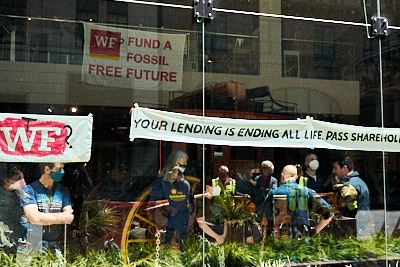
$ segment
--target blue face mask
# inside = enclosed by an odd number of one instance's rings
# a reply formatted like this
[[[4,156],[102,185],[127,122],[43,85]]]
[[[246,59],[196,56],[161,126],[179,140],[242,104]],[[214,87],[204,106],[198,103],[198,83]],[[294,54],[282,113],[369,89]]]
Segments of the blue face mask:
[[[64,170],[60,170],[62,171],[54,172],[50,172],[50,177],[56,182],[60,182],[64,174]]]
[[[178,162],[179,167],[178,171],[180,172],[178,173],[182,173],[186,170],[186,166],[188,165],[183,165],[179,163]]]

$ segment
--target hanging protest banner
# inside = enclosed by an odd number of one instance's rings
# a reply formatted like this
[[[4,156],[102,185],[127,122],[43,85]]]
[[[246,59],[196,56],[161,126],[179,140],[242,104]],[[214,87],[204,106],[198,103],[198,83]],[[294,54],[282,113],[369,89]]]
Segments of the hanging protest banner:
[[[169,34],[112,27],[101,26],[90,23],[84,23],[84,33],[85,39],[82,69],[82,81],[91,84],[135,89],[166,90],[179,90],[182,86],[182,79],[183,57],[186,34]]]
[[[89,161],[91,154],[93,119],[91,114],[87,116],[70,116],[48,115],[18,114],[0,113],[0,162],[85,162]]]
[[[142,108],[135,104],[131,117],[130,139],[140,138],[169,141],[203,144],[239,146],[268,147],[309,148],[320,148],[344,150],[380,151],[395,152],[400,152],[400,128],[385,128],[356,126],[325,122],[312,119],[294,120],[250,120],[197,116]]]

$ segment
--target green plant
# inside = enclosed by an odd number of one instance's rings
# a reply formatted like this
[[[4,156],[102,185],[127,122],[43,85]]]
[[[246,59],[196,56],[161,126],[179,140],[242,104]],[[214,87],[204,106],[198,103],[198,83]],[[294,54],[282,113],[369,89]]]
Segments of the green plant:
[[[200,238],[196,238],[193,242],[187,242],[184,244],[184,248],[181,253],[181,259],[185,266],[203,266],[203,243]],[[225,257],[221,250],[223,247],[223,245],[219,246],[213,244],[205,240],[204,245],[204,260],[207,265],[212,266],[219,266],[219,261],[223,259],[225,262]]]
[[[223,246],[224,247],[225,261],[227,266],[256,266],[258,262],[258,258],[257,253],[258,255],[260,250],[255,250],[256,247],[251,245],[246,244],[242,244],[234,242],[235,243],[230,243]]]
[[[373,258],[378,258],[386,256],[384,235],[380,233],[367,239],[349,238],[339,239],[327,234],[319,237],[310,237],[308,243],[301,240],[285,238],[278,240],[271,238],[266,240],[264,244],[251,244],[231,243],[218,246],[204,241],[204,255],[202,240],[196,239],[192,242],[184,243],[181,251],[177,251],[167,246],[162,247],[157,258],[155,246],[137,244],[129,247],[129,260],[130,266],[146,266],[203,267],[203,254],[205,258],[205,266],[220,266],[222,260],[226,266],[244,266],[277,267],[290,266],[295,263],[304,263],[314,266],[312,262],[321,261],[335,261],[349,259],[361,262]],[[49,252],[40,254],[30,254],[31,262],[30,266],[69,266],[73,267],[88,266],[123,266],[118,250],[105,250],[89,250],[85,255],[67,253],[66,259],[61,255],[55,255]],[[0,251],[0,266],[19,266],[15,252],[6,252]],[[388,257],[400,257],[400,238],[391,237],[388,241]]]
[[[186,242],[184,245],[184,249],[182,250],[181,257],[182,261],[184,264],[184,266],[202,266],[203,256],[203,243],[198,239],[197,239],[193,241],[195,242]],[[211,260],[218,263],[217,259],[215,259],[215,255],[217,255],[215,250],[215,246],[210,245],[209,243],[205,243],[204,252],[205,258],[209,261]]]
[[[282,261],[280,260],[282,259],[277,260],[279,261],[275,260],[271,263],[271,262],[269,259],[268,262],[261,262],[260,267],[284,267],[286,266],[286,262]]]
[[[108,207],[106,202],[102,200],[92,202],[88,207],[88,213],[89,217],[88,224],[89,229],[93,230],[97,230],[105,232],[115,232],[119,231],[115,227],[119,220],[118,218],[118,214],[115,208]]]
[[[14,266],[15,258],[13,254],[5,253],[4,251],[0,251],[0,266]]]
[[[155,248],[147,245],[146,246],[140,245],[133,245],[128,249],[129,259],[129,266],[141,266],[145,267],[160,266],[178,266],[176,267],[184,266],[181,259],[181,252],[173,249],[168,246],[163,247],[159,252],[158,258]]]
[[[234,221],[255,222],[257,217],[256,218],[256,214],[251,212],[246,209],[241,205],[237,205],[233,196],[231,195],[222,195],[214,196],[216,205],[221,208],[223,209],[223,213],[221,214],[222,218],[220,219],[223,219],[227,221]]]

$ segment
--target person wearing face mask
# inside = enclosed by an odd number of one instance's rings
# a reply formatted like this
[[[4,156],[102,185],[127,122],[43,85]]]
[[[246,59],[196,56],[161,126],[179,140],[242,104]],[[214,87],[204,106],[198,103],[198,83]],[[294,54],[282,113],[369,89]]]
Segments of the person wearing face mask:
[[[26,186],[23,190],[20,197],[20,203],[23,208],[26,217],[28,221],[28,231],[26,239],[26,244],[30,243],[35,248],[39,250],[46,249],[50,249],[54,252],[56,249],[60,250],[63,246],[63,241],[61,235],[64,224],[71,224],[74,218],[69,192],[67,188],[59,183],[63,177],[64,171],[64,165],[59,162],[54,163],[40,163],[41,177],[36,181]],[[19,248],[20,251],[27,252],[23,248]]]
[[[184,151],[176,150],[169,154],[165,165],[158,175],[158,179],[154,182],[150,196],[150,203],[156,204],[159,201],[167,201],[164,206],[151,211],[154,218],[155,222],[159,229],[166,229],[165,243],[170,244],[174,238],[176,245],[187,240],[189,230],[191,223],[189,222],[190,214],[190,207],[193,203],[193,197],[190,183],[185,179],[184,174],[187,164],[188,156]]]
[[[305,170],[303,174],[298,181],[299,184],[307,187],[314,190],[315,192],[319,193],[323,193],[327,191],[325,188],[324,183],[325,185],[325,180],[317,171],[319,167],[319,163],[318,158],[316,154],[311,153],[305,156],[304,165]]]
[[[4,178],[3,184],[0,188],[0,236],[1,234],[0,243],[0,247],[16,251],[17,246],[17,242],[19,238],[24,236],[26,231],[24,227],[26,224],[26,220],[22,209],[19,204],[19,196],[21,192],[22,188],[26,186],[23,173],[15,167],[13,167],[9,176],[11,178]]]
[[[189,228],[190,206],[193,202],[193,196],[191,191],[191,187],[189,183],[184,177],[184,169],[179,166],[175,166],[169,173],[172,182],[167,183],[166,185],[170,193],[168,194],[169,210],[169,214],[167,226],[166,243],[170,243],[176,234],[175,242],[179,244],[182,241],[187,241]]]

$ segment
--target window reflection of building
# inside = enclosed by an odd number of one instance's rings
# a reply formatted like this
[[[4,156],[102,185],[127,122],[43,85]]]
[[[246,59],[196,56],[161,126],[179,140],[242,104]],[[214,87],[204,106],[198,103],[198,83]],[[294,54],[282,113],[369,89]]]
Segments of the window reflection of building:
[[[295,77],[316,79],[337,80],[347,80],[352,81],[356,79],[356,71],[354,63],[356,58],[360,56],[360,51],[356,51],[354,40],[350,38],[343,32],[342,27],[330,26],[319,24],[314,25],[311,30],[305,23],[303,27],[295,26],[295,24],[303,25],[303,22],[296,22],[288,20],[282,22],[282,29],[283,77]],[[295,76],[294,70],[296,58],[295,54],[298,54],[297,65],[296,69],[300,76]],[[293,28],[300,37],[294,40],[290,37],[293,33]]]
[[[299,55],[299,51],[290,51],[284,50],[283,55],[283,76],[286,77],[300,77],[300,68]]]

